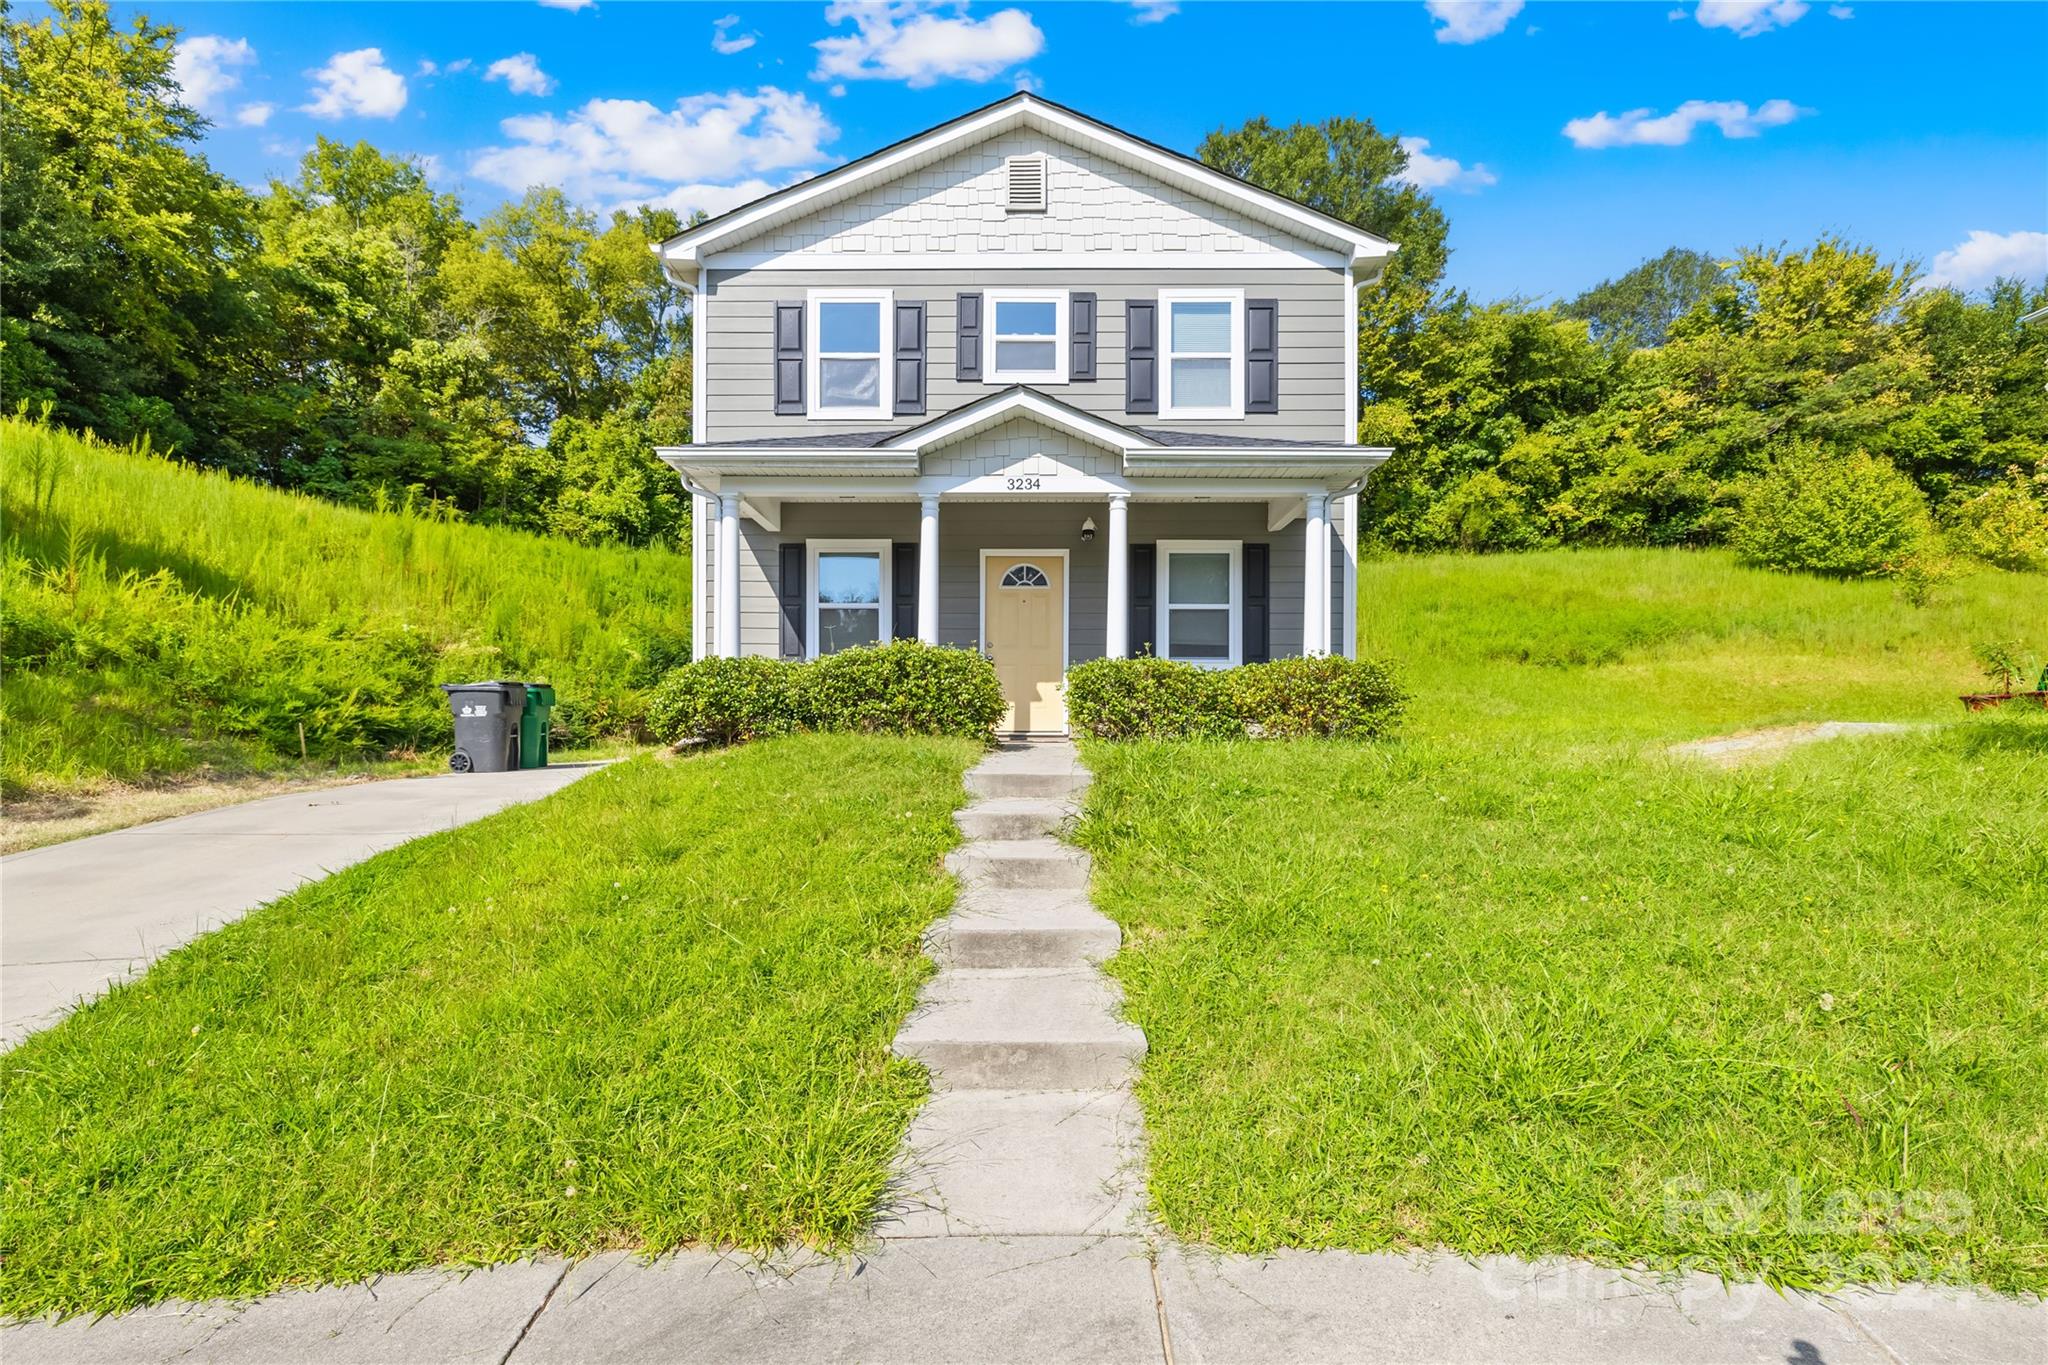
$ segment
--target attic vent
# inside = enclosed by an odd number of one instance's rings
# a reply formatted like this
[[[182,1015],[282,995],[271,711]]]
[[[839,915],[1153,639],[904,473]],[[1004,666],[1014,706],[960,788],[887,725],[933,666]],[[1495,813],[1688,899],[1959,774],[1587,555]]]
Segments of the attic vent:
[[[1045,159],[1041,154],[1009,157],[1006,162],[1007,178],[1007,192],[1006,207],[1008,212],[1043,213],[1047,207],[1047,168]]]

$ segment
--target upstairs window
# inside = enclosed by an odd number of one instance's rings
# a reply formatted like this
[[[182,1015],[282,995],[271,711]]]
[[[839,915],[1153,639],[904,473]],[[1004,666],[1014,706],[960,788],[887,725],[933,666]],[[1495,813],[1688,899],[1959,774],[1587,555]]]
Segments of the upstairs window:
[[[1065,383],[1068,379],[1067,315],[1069,298],[1063,291],[1014,291],[990,290],[985,297],[991,319],[993,356],[987,379],[994,383]]]
[[[1243,416],[1243,298],[1239,291],[1162,291],[1160,296],[1164,341],[1161,417],[1198,418],[1234,418]]]
[[[809,413],[814,418],[886,419],[892,411],[891,366],[883,353],[892,298],[887,291],[823,290],[810,293],[811,334],[816,340],[812,355],[809,391],[813,396]]]

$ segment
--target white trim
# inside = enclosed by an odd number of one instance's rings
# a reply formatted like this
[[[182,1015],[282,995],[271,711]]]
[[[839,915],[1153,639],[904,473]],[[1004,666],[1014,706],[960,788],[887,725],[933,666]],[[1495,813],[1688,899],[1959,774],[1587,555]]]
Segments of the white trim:
[[[705,388],[705,358],[709,352],[708,339],[706,291],[700,286],[690,291],[692,304],[691,363],[692,392],[691,399],[691,440],[696,441],[707,439],[706,434],[701,424],[707,411]]]
[[[1027,391],[991,394],[965,407],[907,431],[886,446],[870,448],[888,451],[922,451],[939,447],[955,437],[970,433],[981,426],[993,427],[1022,411],[1047,425],[1094,442],[1112,450],[1125,451],[1136,448],[1156,448],[1156,443],[1116,424]]]
[[[1243,597],[1241,540],[1162,540],[1155,541],[1156,557],[1155,610],[1157,614],[1155,652],[1162,658],[1173,659],[1171,633],[1171,613],[1173,606],[1169,596],[1169,569],[1172,556],[1178,553],[1197,554],[1227,553],[1229,558],[1227,621],[1227,658],[1195,658],[1180,660],[1207,668],[1233,667],[1241,663]],[[1182,609],[1215,609],[1213,605],[1182,603]]]
[[[1244,410],[1245,339],[1244,334],[1244,291],[1240,288],[1188,288],[1161,289],[1158,293],[1159,313],[1159,333],[1158,420],[1163,424],[1170,421],[1243,420]],[[1211,303],[1221,301],[1231,305],[1228,325],[1230,402],[1227,407],[1176,408],[1172,399],[1173,378],[1172,311],[1175,305],[1185,303]],[[1186,358],[1217,358],[1217,352],[1190,352]]]
[[[1028,384],[1066,384],[1069,380],[1069,294],[1065,289],[1004,287],[984,290],[984,343],[987,348],[987,362],[983,383],[997,385]],[[1001,304],[1020,303],[1050,303],[1054,305],[1054,329],[1049,338],[1054,352],[1054,367],[1050,370],[1028,371],[1004,371],[1000,365],[1001,344],[1004,339],[998,328]],[[1041,340],[1041,334],[1020,334],[1012,340]]]
[[[1359,310],[1362,302],[1362,285],[1347,277],[1343,285],[1343,295],[1346,314],[1345,337],[1345,373],[1347,424],[1344,439],[1346,444],[1355,446],[1359,443],[1360,399],[1359,342],[1360,338]]]
[[[1071,612],[1072,577],[1069,551],[1064,549],[1003,548],[985,548],[980,551],[978,565],[976,649],[985,655],[989,653],[986,618],[987,578],[987,563],[990,557],[1020,557],[1057,558],[1062,566],[1061,680],[1071,666],[1072,617]]]
[[[1159,269],[1278,270],[1345,270],[1347,258],[1337,252],[1252,250],[1221,252],[1211,250],[1163,251],[987,251],[976,249],[947,252],[892,250],[884,248],[865,252],[775,251],[728,251],[707,257],[702,268],[717,271],[780,269],[813,271],[941,271],[1055,268],[1068,273],[1077,271],[1122,272]]]
[[[875,553],[879,566],[879,598],[875,607],[877,618],[877,644],[887,644],[893,637],[892,541],[885,539],[815,539],[806,541],[806,627],[805,658],[819,658],[818,599],[819,589],[818,560],[820,553]]]
[[[1081,146],[1145,169],[1167,183],[1187,188],[1213,201],[1238,205],[1256,218],[1286,226],[1311,242],[1349,248],[1353,268],[1390,256],[1398,245],[1192,161],[1165,153],[1105,125],[1070,114],[1022,92],[963,119],[911,139],[890,151],[824,174],[749,209],[737,210],[659,244],[664,260],[693,264],[719,243],[742,241],[771,225],[805,216],[811,206],[847,197],[941,159],[952,150],[1007,131],[1013,126],[1035,124]]]
[[[862,421],[885,420],[893,416],[893,291],[886,288],[817,288],[806,291],[806,392],[808,417],[815,421]],[[869,408],[822,407],[821,362],[828,357],[822,344],[821,305],[825,303],[871,302],[877,306],[877,405]],[[856,358],[864,353],[835,352],[828,358]]]

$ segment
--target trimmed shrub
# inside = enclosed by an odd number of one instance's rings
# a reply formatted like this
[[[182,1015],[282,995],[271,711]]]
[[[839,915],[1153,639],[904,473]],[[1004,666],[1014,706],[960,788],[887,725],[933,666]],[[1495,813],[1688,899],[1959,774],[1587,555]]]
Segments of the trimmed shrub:
[[[1895,573],[1922,547],[1931,529],[1925,500],[1915,485],[1890,463],[1860,451],[1846,456],[1811,448],[1794,448],[1747,488],[1734,532],[1734,546],[1745,563],[1844,578],[1884,576]]]
[[[671,743],[696,738],[720,745],[790,733],[801,727],[805,715],[797,664],[759,657],[730,658],[712,657],[673,669],[654,691],[649,708],[649,724],[657,735]]]
[[[1953,550],[1990,565],[2017,572],[2048,572],[2048,509],[2019,469],[2014,469],[2007,480],[1991,486],[1957,505],[1944,525],[1949,545]],[[2048,494],[2048,474],[2044,474],[2043,494]]]
[[[931,646],[915,641],[895,641],[887,644],[844,650],[800,667],[808,728],[829,731],[988,738],[1007,707],[993,663],[974,650]]]
[[[671,743],[695,739],[723,745],[806,730],[915,735],[946,735],[988,741],[1006,706],[993,663],[972,650],[929,646],[911,640],[846,650],[809,663],[762,658],[710,658],[674,668],[654,691],[648,720],[656,735]]]
[[[1331,656],[1291,658],[1240,667],[1225,674],[1235,714],[1253,736],[1375,739],[1390,733],[1398,724],[1407,696],[1384,663]]]
[[[1066,676],[1066,703],[1070,727],[1076,733],[1108,740],[1143,738],[1226,738],[1243,734],[1241,724],[1233,713],[1224,672],[1152,657],[1127,659],[1098,659],[1072,666]]]

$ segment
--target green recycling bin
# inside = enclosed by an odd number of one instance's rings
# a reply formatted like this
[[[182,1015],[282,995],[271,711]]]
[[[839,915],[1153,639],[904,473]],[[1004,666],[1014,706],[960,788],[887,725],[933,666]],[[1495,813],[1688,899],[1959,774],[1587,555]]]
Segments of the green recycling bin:
[[[524,706],[519,725],[519,768],[526,769],[547,766],[551,712],[555,703],[555,691],[550,685],[531,683],[526,685]]]

